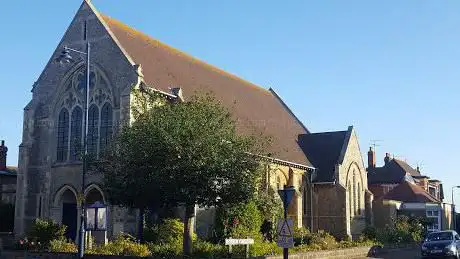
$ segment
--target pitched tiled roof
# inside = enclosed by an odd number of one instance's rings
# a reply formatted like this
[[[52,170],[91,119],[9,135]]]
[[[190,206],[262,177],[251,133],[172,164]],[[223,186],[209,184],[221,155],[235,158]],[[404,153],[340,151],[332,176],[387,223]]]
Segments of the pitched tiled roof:
[[[5,169],[7,170],[0,170],[0,176],[16,176],[17,174],[17,167],[13,167],[9,166]]]
[[[413,177],[418,178],[422,177],[420,173],[416,170],[409,166],[406,162],[396,159],[390,159],[384,166],[380,167],[368,168],[368,184],[380,184],[378,183],[394,184],[399,183],[403,181],[408,177]]]
[[[420,172],[419,172],[413,168],[404,161],[397,159],[393,159],[393,161],[399,165],[404,171],[412,176],[421,176]]]
[[[337,131],[335,132],[327,132],[306,134],[299,137],[299,144],[307,155],[309,160],[317,170],[316,175],[313,181],[318,182],[331,182],[335,180],[335,165],[337,165],[346,137],[347,131]]]
[[[161,42],[120,22],[105,15],[100,15],[120,45],[134,62],[141,65],[145,83],[149,86],[170,93],[169,87],[182,87],[185,98],[198,92],[212,92],[233,114],[237,123],[238,131],[243,134],[263,134],[272,138],[272,146],[270,151],[273,157],[304,165],[312,166],[297,143],[298,136],[309,132],[284,106],[282,102],[270,91],[255,85],[188,55]]]
[[[415,184],[410,183],[406,181],[403,182],[383,196],[383,199],[389,200],[393,200],[405,202],[418,203],[436,203],[441,202],[432,196],[421,187]]]

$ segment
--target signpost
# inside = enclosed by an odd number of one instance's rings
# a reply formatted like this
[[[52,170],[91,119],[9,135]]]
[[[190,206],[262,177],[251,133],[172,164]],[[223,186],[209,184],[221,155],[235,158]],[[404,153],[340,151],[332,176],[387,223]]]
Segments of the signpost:
[[[278,223],[278,228],[277,232],[278,236],[277,245],[283,248],[283,259],[288,259],[288,249],[294,246],[293,238],[292,236],[293,224],[292,219],[288,219],[287,216],[288,207],[294,196],[295,190],[293,186],[285,186],[283,190],[277,190],[283,202],[284,212],[284,219]]]
[[[278,221],[277,232],[277,243],[279,247],[286,248],[290,248],[294,247],[293,230],[293,223],[292,219],[281,219]]]
[[[253,239],[236,239],[228,238],[230,239],[225,239],[225,245],[228,245],[229,247],[229,254],[233,253],[232,252],[232,246],[235,245],[245,245],[246,247],[246,258],[249,258],[249,245],[255,244]]]

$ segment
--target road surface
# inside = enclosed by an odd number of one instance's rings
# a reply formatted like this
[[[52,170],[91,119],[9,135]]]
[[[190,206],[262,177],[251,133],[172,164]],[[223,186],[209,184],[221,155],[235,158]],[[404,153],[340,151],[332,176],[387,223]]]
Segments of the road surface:
[[[406,250],[402,251],[392,252],[389,253],[378,255],[375,257],[364,257],[358,259],[361,259],[367,258],[386,259],[419,259],[421,258],[420,253],[418,250]]]

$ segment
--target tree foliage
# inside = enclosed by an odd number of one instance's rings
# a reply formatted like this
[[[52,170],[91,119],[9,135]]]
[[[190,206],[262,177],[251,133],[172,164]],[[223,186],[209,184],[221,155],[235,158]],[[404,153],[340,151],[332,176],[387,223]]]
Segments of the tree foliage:
[[[161,102],[154,96],[143,94],[133,112],[134,122],[121,128],[112,145],[106,152],[104,162],[99,164],[99,170],[104,173],[104,186],[112,203],[130,207],[143,208],[184,205],[189,207],[197,204],[201,206],[219,206],[249,201],[253,196],[257,187],[258,167],[257,155],[266,147],[267,140],[261,136],[245,136],[237,134],[235,123],[229,111],[210,95],[193,97],[188,101],[175,103]]]

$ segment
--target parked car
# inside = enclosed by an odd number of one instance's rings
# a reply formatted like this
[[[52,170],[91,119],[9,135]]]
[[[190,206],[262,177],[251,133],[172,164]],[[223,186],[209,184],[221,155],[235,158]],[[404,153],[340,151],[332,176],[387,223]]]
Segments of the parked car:
[[[423,258],[441,257],[446,258],[455,258],[460,259],[459,254],[460,256],[460,237],[457,232],[452,230],[446,231],[438,231],[429,233],[426,237],[421,246],[421,253]]]

